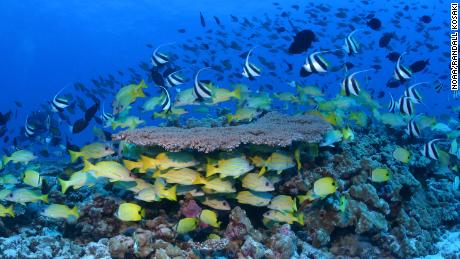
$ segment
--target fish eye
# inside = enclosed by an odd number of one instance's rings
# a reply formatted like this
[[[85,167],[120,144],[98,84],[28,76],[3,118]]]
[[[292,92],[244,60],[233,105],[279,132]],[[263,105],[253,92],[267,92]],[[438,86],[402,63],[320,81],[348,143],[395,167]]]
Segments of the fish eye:
[[[269,183],[267,182],[266,181],[265,186],[269,186]]]
[[[227,203],[227,202],[224,201],[223,204],[225,206],[229,205]]]
[[[332,185],[335,186],[337,184],[334,182],[332,182]]]

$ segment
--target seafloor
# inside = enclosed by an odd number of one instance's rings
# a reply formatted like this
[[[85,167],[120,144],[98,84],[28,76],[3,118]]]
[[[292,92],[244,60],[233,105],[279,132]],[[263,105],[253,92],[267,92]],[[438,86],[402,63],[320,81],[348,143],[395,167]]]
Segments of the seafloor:
[[[396,143],[405,143],[398,135],[385,128],[355,129],[356,141],[344,142],[335,148],[320,149],[319,156],[303,163],[301,175],[290,178],[277,186],[277,192],[294,195],[307,192],[315,180],[325,175],[330,175],[339,180],[341,193],[348,198],[348,206],[344,214],[335,208],[331,197],[299,208],[305,215],[305,226],[281,224],[268,228],[261,224],[261,211],[250,206],[236,204],[231,211],[220,216],[223,222],[220,229],[211,230],[221,238],[205,240],[211,231],[204,229],[186,237],[176,235],[174,226],[183,213],[200,206],[191,196],[179,197],[179,202],[143,203],[146,210],[145,219],[137,223],[122,222],[114,216],[117,206],[130,195],[108,184],[61,193],[57,183],[53,182],[68,163],[40,161],[46,179],[52,187],[48,197],[55,203],[74,203],[80,206],[80,219],[75,223],[51,219],[35,214],[33,205],[17,212],[15,219],[5,218],[0,219],[0,258],[200,258],[204,256],[234,258],[409,258],[436,255],[431,258],[456,258],[460,255],[459,230],[456,226],[460,221],[459,190],[453,190],[451,182],[454,177],[450,170],[444,170],[436,163],[415,152],[409,164],[403,164],[394,160],[392,154]],[[393,173],[391,181],[382,185],[369,181],[369,171],[373,168],[387,166]],[[421,145],[406,143],[413,150],[421,149]]]

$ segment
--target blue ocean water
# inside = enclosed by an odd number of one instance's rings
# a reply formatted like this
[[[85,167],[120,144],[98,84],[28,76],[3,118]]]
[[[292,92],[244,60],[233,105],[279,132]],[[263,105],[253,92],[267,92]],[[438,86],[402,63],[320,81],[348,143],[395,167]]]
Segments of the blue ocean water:
[[[43,193],[60,192],[58,178],[70,179],[70,172],[84,171],[82,160],[77,165],[69,163],[68,149],[78,148],[101,139],[93,129],[105,130],[105,142],[112,142],[109,135],[121,132],[102,121],[103,113],[112,114],[118,122],[127,116],[118,114],[112,106],[118,102],[117,95],[124,86],[146,82],[145,97],[135,98],[128,113],[146,122],[133,128],[148,126],[189,126],[189,118],[206,119],[200,125],[227,126],[226,118],[256,99],[247,98],[240,102],[236,98],[217,104],[194,104],[183,107],[187,113],[174,119],[158,105],[150,111],[143,111],[142,107],[148,99],[160,96],[162,89],[152,76],[152,71],[160,73],[162,79],[166,79],[165,68],[180,71],[186,82],[176,87],[167,88],[173,111],[179,95],[195,87],[194,76],[199,69],[211,67],[201,75],[218,87],[233,91],[243,84],[253,96],[267,95],[272,104],[269,109],[260,109],[247,121],[232,123],[237,125],[253,121],[271,111],[278,111],[288,115],[311,114],[324,116],[341,135],[340,140],[332,140],[332,148],[321,147],[319,151],[329,154],[312,162],[303,181],[310,188],[315,180],[330,175],[341,179],[339,185],[343,186],[334,199],[341,201],[341,196],[365,202],[371,211],[378,211],[388,227],[369,227],[372,234],[362,234],[353,229],[349,234],[358,236],[384,252],[368,254],[401,258],[435,254],[436,247],[427,244],[440,240],[424,238],[419,252],[400,240],[396,243],[404,248],[400,254],[379,243],[399,235],[394,225],[402,214],[392,215],[394,208],[415,206],[403,198],[405,192],[416,193],[414,189],[433,185],[450,193],[436,196],[438,202],[447,199],[451,212],[458,212],[458,168],[457,138],[458,100],[450,88],[450,1],[295,1],[213,0],[128,1],[124,0],[72,1],[6,1],[0,1],[0,36],[0,76],[1,80],[0,113],[12,113],[2,129],[1,155],[8,156],[18,150],[29,150],[39,157],[31,164],[3,164],[0,176],[12,174],[22,183],[12,185],[2,182],[2,190],[23,188],[23,172],[29,168],[51,168],[45,161],[60,160],[58,174],[50,173],[51,183]],[[341,153],[354,154],[353,162],[372,157],[370,165],[360,168],[370,174],[376,167],[391,169],[396,183],[385,185],[374,182],[370,192],[376,195],[377,203],[387,202],[387,209],[377,208],[356,197],[364,194],[349,195],[353,180],[340,170],[331,173],[326,165],[337,164]],[[401,119],[404,125],[390,126],[375,114],[387,114],[391,98],[397,103],[396,116],[400,114],[399,99],[410,86],[419,83],[416,88],[423,101],[414,104],[416,111]],[[319,242],[311,230],[294,227],[293,236],[335,255],[362,256],[366,254],[349,254],[329,248],[341,246],[342,233],[355,226],[338,223],[343,229],[327,228],[331,240]],[[369,93],[370,98],[353,102],[341,92],[343,79],[355,71],[374,69],[356,76],[363,94]],[[299,72],[313,52],[335,50],[322,56],[328,61],[328,72],[303,75]],[[71,190],[76,197],[50,195],[51,202],[78,206],[81,214],[93,201],[81,197],[92,194]],[[399,82],[394,78],[396,59],[403,53],[401,62],[406,68],[417,62],[426,63],[420,71],[413,72],[410,80]],[[0,230],[1,236],[10,236],[29,226],[22,222],[44,208],[41,204],[34,208],[23,209],[20,220],[10,219],[16,229]],[[315,35],[311,45],[299,53],[289,53],[295,35],[304,30],[311,30]],[[425,143],[441,138],[440,149],[452,155],[446,166],[424,151]],[[136,201],[126,186],[120,194],[108,182],[102,189],[103,197],[116,197],[117,201]],[[412,120],[418,114],[434,119],[434,124],[424,127],[422,138],[414,138]],[[242,76],[246,55],[252,49],[251,62],[261,69],[260,76],[249,78]],[[87,244],[89,240],[81,231],[72,238],[72,227],[55,224],[56,233]],[[397,145],[411,151],[411,162],[400,164],[390,161]],[[348,122],[340,124],[337,119],[348,120],[351,112],[364,111],[369,121],[360,127]],[[167,65],[156,67],[151,63],[152,54],[157,47],[170,58]],[[353,36],[360,50],[355,54],[344,53],[347,36],[356,30]],[[71,105],[57,112],[50,110],[57,93]],[[296,86],[314,86],[323,96],[302,96]],[[79,132],[72,132],[91,106],[96,103],[94,113]],[[279,184],[273,194],[300,195],[308,190],[285,191],[293,186]],[[342,147],[343,129],[352,127],[357,138]],[[458,223],[458,216],[441,220],[437,227],[445,231]],[[260,214],[245,207],[251,220],[260,222]],[[110,160],[121,162],[132,154],[115,154]],[[142,203],[150,212],[149,216],[159,216],[154,205]],[[211,232],[205,231],[190,239],[203,241]],[[101,238],[116,238],[122,231],[101,234]],[[41,129],[29,137],[26,133],[28,125]],[[177,211],[179,205],[172,202],[160,206]],[[370,144],[362,140],[379,136],[381,142]],[[382,23],[374,29],[369,23],[374,17]],[[319,175],[314,166],[328,169],[326,175]],[[2,205],[14,204],[16,212],[22,204],[9,200]],[[378,151],[362,154],[367,144]],[[169,222],[177,227],[178,218],[170,215]],[[325,105],[333,105],[334,114],[325,111]],[[391,38],[385,47],[381,43],[385,35]],[[290,232],[281,228],[267,235]],[[227,224],[228,213],[218,215]],[[393,204],[388,193],[399,196]],[[45,221],[34,222],[41,231]],[[403,137],[407,126],[411,132],[408,138]],[[414,239],[418,232],[414,230],[407,235]],[[441,177],[433,176],[435,171],[444,171]],[[261,222],[253,223],[257,227],[266,230]],[[432,228],[421,226],[428,232],[435,232]],[[335,98],[344,106],[329,101]],[[220,255],[227,256],[232,253],[227,250]],[[456,151],[450,152],[454,142]],[[284,257],[276,253],[273,258]],[[222,238],[224,233],[215,231]],[[206,109],[200,112],[195,107]],[[328,199],[321,197],[320,203]]]
[[[238,26],[233,25],[229,14],[238,16],[263,18],[265,14],[269,15],[278,13],[271,2],[245,1],[198,1],[192,5],[182,1],[171,1],[167,5],[153,1],[142,1],[134,3],[127,1],[72,1],[64,3],[57,1],[38,2],[34,1],[23,1],[19,2],[1,1],[1,14],[5,22],[0,25],[0,32],[5,36],[1,43],[1,55],[3,61],[0,68],[3,80],[1,110],[5,111],[14,106],[13,101],[18,100],[24,104],[24,111],[20,113],[20,122],[25,119],[24,115],[36,109],[42,103],[48,101],[63,87],[78,82],[88,83],[90,79],[102,76],[132,67],[136,67],[140,61],[148,62],[152,50],[144,46],[148,43],[156,45],[168,42],[184,42],[198,36],[206,36],[208,28],[201,28],[198,17],[200,10],[205,14],[209,28],[217,28],[212,16],[220,17],[227,30],[238,30]],[[364,59],[355,56],[349,60],[359,59],[364,69],[375,58],[379,58],[382,68],[377,74],[372,74],[373,80],[369,82],[369,89],[383,90],[398,95],[401,89],[387,89],[384,84],[391,76],[395,63],[385,58],[389,50],[375,46],[384,32],[393,32],[397,38],[405,38],[403,42],[396,40],[391,43],[391,49],[398,52],[409,51],[405,58],[407,63],[422,59],[428,59],[431,65],[426,73],[417,74],[416,82],[433,82],[433,76],[445,75],[448,67],[448,57],[442,54],[449,51],[448,39],[446,33],[449,17],[445,12],[449,9],[448,4],[429,1],[390,2],[386,5],[380,2],[350,4],[338,1],[332,2],[325,2],[336,9],[345,8],[349,13],[348,17],[342,19],[330,14],[325,15],[326,26],[318,26],[310,15],[300,11],[290,11],[290,19],[299,19],[299,28],[307,28],[322,34],[311,50],[336,48],[343,45],[343,40],[336,35],[350,33],[351,29],[340,28],[336,23],[349,21],[353,16],[353,10],[364,14],[377,12],[383,24],[381,30],[360,37],[360,42],[371,48],[363,48]],[[296,65],[295,73],[307,55],[285,55],[289,42],[266,39],[248,41],[230,33],[224,40],[235,40],[241,44],[257,45],[264,41],[273,44],[280,49],[280,56],[275,58],[266,48],[258,48],[258,55],[273,58],[268,60],[278,65],[276,74],[283,75],[285,66],[281,60],[285,59]],[[424,100],[428,107],[435,107],[434,111],[446,112],[444,103],[450,104],[448,91]],[[340,83],[327,76],[322,75],[307,81],[312,84],[319,82],[329,86],[327,90],[334,93]],[[416,30],[421,26],[417,18],[427,14],[433,19],[424,32]],[[219,49],[217,55],[242,62],[237,51],[228,53]],[[400,29],[393,26],[390,19],[400,11]],[[284,75],[282,80],[289,81],[298,79],[296,73]],[[362,21],[349,24],[350,28],[366,28]],[[418,48],[425,42],[437,47],[433,50]],[[415,10],[404,11],[403,6],[415,7],[424,5],[428,8],[419,7]],[[423,95],[431,94],[429,87],[419,89]],[[286,87],[285,82],[277,82],[280,92]],[[281,5],[289,7],[297,1],[285,1]],[[184,27],[188,33],[182,34],[176,31]],[[282,21],[281,25],[288,26],[287,21]],[[289,37],[295,33],[285,32]],[[388,95],[382,101],[388,102]],[[263,35],[269,32],[260,31]]]

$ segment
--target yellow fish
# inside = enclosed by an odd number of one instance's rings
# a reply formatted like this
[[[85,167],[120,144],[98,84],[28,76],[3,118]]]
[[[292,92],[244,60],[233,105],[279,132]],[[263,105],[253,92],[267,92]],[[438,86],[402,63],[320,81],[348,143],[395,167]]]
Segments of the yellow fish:
[[[3,166],[5,166],[11,161],[14,163],[23,163],[27,165],[29,162],[37,158],[32,152],[25,150],[19,150],[12,153],[9,157],[7,156],[3,156]]]
[[[139,169],[139,172],[144,173],[151,169],[166,170],[171,168],[176,169],[180,169],[184,168],[191,167],[198,165],[198,161],[189,153],[185,152],[164,152],[159,154],[154,158],[149,157],[145,156],[141,156],[140,161],[136,162],[124,160],[126,166],[130,171],[136,168]]]
[[[162,91],[161,95],[153,97],[148,100],[143,104],[142,109],[144,111],[152,111],[158,106],[160,106],[163,101],[165,97],[166,96],[164,92]]]
[[[171,184],[192,185],[196,180],[201,181],[202,175],[198,172],[192,169],[188,168],[184,168],[180,169],[171,169],[169,170],[165,173],[161,173],[161,171],[157,170],[153,175],[154,178],[160,177],[166,180],[166,182]]]
[[[76,221],[80,217],[77,206],[74,206],[72,209],[65,205],[59,204],[52,204],[48,206],[41,212],[41,215],[52,218],[59,219],[65,219],[71,221]]]
[[[272,210],[265,212],[263,215],[264,218],[277,222],[284,222],[290,224],[294,224],[292,223],[297,222],[301,225],[304,225],[304,217],[302,213],[300,213],[296,216],[292,214],[288,213],[284,213],[279,211],[273,210]]]
[[[346,209],[348,205],[348,201],[345,196],[341,196],[340,199],[339,211],[343,212],[341,213],[345,212]]]
[[[373,170],[371,174],[371,179],[374,183],[375,182],[379,183],[388,181],[390,178],[390,171],[386,168],[377,168]]]
[[[145,215],[145,213],[144,209],[140,206],[136,204],[132,203],[123,203],[121,204],[120,204],[116,212],[115,216],[119,219],[123,221],[140,221]]]
[[[320,89],[318,87],[314,86],[305,86],[303,87],[299,85],[297,85],[296,88],[297,93],[302,95],[317,96],[324,96],[324,95]]]
[[[26,170],[23,174],[23,183],[33,187],[37,187],[37,188],[42,186],[42,178],[39,173],[33,170]]]
[[[87,172],[79,171],[72,174],[69,180],[64,180],[58,177],[58,181],[61,186],[61,192],[64,193],[71,187],[76,190],[84,186],[89,186],[89,187],[93,186],[96,182],[96,178],[94,174],[94,172]]]
[[[131,181],[135,181],[135,177],[132,176],[131,172],[122,165],[114,161],[103,161],[99,162],[94,165],[88,161],[84,159],[84,167],[82,171],[87,172],[94,171],[94,175],[98,178],[101,177],[108,178],[110,182],[119,181],[123,181],[127,182]]]
[[[245,157],[243,154],[233,154],[217,161],[217,165],[213,165],[212,163],[208,163],[206,167],[206,178],[219,173],[221,178],[228,177],[232,177],[237,178],[242,175],[250,171],[254,168]]]
[[[118,114],[124,111],[128,108],[130,104],[134,103],[137,98],[140,98],[145,97],[145,92],[144,94],[143,89],[147,88],[147,86],[144,81],[143,79],[138,85],[134,84],[132,84],[122,87],[118,92],[115,97],[115,102],[114,100],[113,106],[114,114]]]
[[[217,215],[215,212],[210,210],[205,209],[203,210],[202,210],[199,216],[200,221],[204,223],[213,227],[217,228],[220,226],[221,222],[218,222]]]
[[[92,159],[97,159],[105,157],[114,154],[114,151],[109,145],[101,143],[94,143],[84,146],[80,151],[76,151],[68,150],[69,153],[71,158],[71,162],[73,163],[80,157],[87,160]]]
[[[267,171],[275,171],[279,174],[283,172],[285,170],[296,166],[296,165],[293,158],[288,154],[284,152],[279,151],[273,153],[265,160],[257,156],[251,158],[252,163],[256,166],[258,167],[262,167],[261,171],[259,172],[259,176],[262,176]]]
[[[27,203],[31,203],[39,201],[44,201],[42,202],[48,203],[48,194],[42,194],[36,191],[28,189],[29,188],[21,188],[13,190],[10,194],[9,192],[8,196],[5,199],[5,200],[17,203],[24,205]]]
[[[164,119],[172,117],[177,117],[188,113],[189,112],[185,109],[173,107],[169,112],[155,112],[152,117],[155,119],[158,118]]]
[[[8,206],[10,207],[4,207],[1,203],[0,206],[0,217],[6,217],[8,214],[10,217],[14,217],[15,215],[13,209],[13,205]]]
[[[10,194],[13,191],[9,189],[3,189],[1,190],[0,191],[0,200],[6,200],[6,199]]]
[[[292,103],[300,103],[299,97],[296,95],[290,92],[284,92],[282,93],[277,93],[273,95],[275,98],[280,100],[281,101]]]
[[[176,228],[176,232],[179,234],[185,234],[195,230],[198,226],[199,222],[197,218],[183,218],[177,223]]]
[[[0,176],[0,184],[5,185],[14,185],[19,183],[19,181],[14,175],[10,174],[8,174]]]
[[[112,121],[112,130],[116,130],[118,128],[127,128],[131,129],[131,130],[136,128],[140,125],[145,123],[145,121],[135,116],[126,116],[128,117],[123,117],[118,120],[116,120]]]
[[[259,177],[257,173],[248,173],[241,179],[243,188],[249,189],[253,191],[262,192],[274,191],[275,190],[274,186],[271,181],[267,178],[263,176]]]
[[[351,112],[349,116],[349,120],[353,121],[359,126],[364,127],[367,125],[368,121],[366,113],[362,111],[358,111],[360,112]]]
[[[410,152],[406,149],[399,147],[397,147],[393,152],[393,157],[397,160],[403,163],[408,163],[410,159]]]
[[[343,140],[348,140],[353,141],[355,136],[354,137],[354,133],[353,130],[349,127],[345,128],[344,127],[341,131],[343,138]]]
[[[233,187],[233,183],[232,181],[224,180],[222,180],[222,178],[215,177],[217,178],[208,179],[200,178],[202,179],[198,179],[193,183],[196,184],[204,184],[204,188],[212,190],[218,193],[231,193],[236,192],[235,188]]]
[[[153,186],[153,185],[140,178],[136,178],[135,181],[127,182],[116,182],[114,186],[119,187],[117,188],[125,189],[137,194],[138,193],[145,189],[154,187]]]
[[[268,111],[271,110],[272,100],[269,94],[267,93],[260,93],[257,95],[253,95],[246,98],[244,100],[239,107],[244,107],[251,108]]]
[[[231,208],[229,204],[226,200],[222,199],[215,198],[205,197],[205,200],[201,202],[201,203],[214,209],[221,210],[230,210]]]
[[[239,193],[238,191],[236,198],[239,203],[244,204],[248,204],[254,206],[260,207],[267,206],[270,202],[273,196],[269,193],[261,192],[241,191]]]
[[[338,185],[336,181],[331,177],[324,177],[315,181],[313,190],[314,194],[320,197],[324,197],[330,194],[331,194],[335,193],[338,187]]]
[[[277,196],[276,196],[272,199],[267,207],[271,209],[287,213],[293,213],[297,211],[297,208],[296,199],[286,195],[279,195]]]
[[[253,120],[255,118],[259,116],[262,112],[254,108],[242,107],[244,108],[240,108],[235,111],[235,114],[231,114],[227,115],[227,117],[228,123],[235,122],[249,122]]]
[[[227,89],[223,88],[221,88],[213,87],[212,92],[212,96],[210,104],[214,104],[213,105],[228,101],[232,98],[241,99],[241,89],[240,87],[236,87],[234,91],[231,91]]]
[[[299,200],[299,204],[301,204],[305,201],[309,201],[309,202],[313,201],[318,198],[313,192],[311,189],[310,191],[309,191],[304,195],[297,195],[297,199]]]

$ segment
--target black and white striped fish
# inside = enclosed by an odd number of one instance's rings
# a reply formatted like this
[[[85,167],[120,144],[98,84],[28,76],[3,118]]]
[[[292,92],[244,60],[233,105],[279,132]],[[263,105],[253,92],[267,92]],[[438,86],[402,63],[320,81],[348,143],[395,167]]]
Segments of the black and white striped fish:
[[[359,73],[361,73],[373,70],[375,69],[367,69],[365,70],[358,71],[353,73],[348,76],[346,76],[342,83],[342,90],[344,90],[346,95],[348,96],[353,95],[358,96],[360,91],[359,83],[355,77],[353,77]]]
[[[174,44],[172,43],[165,43],[167,44],[162,44],[160,45],[156,48],[154,50],[151,57],[151,64],[155,67],[161,66],[169,62],[169,56],[163,53],[158,51],[161,47],[165,47],[163,46]]]
[[[28,117],[26,118],[25,127],[25,136],[30,138],[31,137],[35,135],[35,132],[36,128],[28,123]]]
[[[402,96],[399,100],[399,109],[401,114],[406,115],[411,115],[414,113],[414,109],[412,101],[412,98],[404,96]]]
[[[344,49],[348,55],[358,54],[360,49],[360,46],[358,42],[353,35],[358,31],[362,30],[361,29],[357,29],[353,31],[345,38],[345,42]]]
[[[411,119],[410,119],[406,129],[405,130],[406,134],[407,134],[411,137],[417,138],[420,137],[421,132],[416,122],[416,120],[419,115],[418,115],[416,116],[415,116]]]
[[[198,79],[200,72],[206,69],[210,69],[210,67],[206,67],[201,69],[196,73],[194,81],[194,86],[193,93],[197,100],[199,101],[203,101],[204,99],[208,99],[212,97],[212,94],[211,89],[208,88],[205,83],[201,81]]]
[[[102,115],[100,116],[101,120],[107,123],[107,122],[111,122],[114,118],[113,114],[109,113],[107,113],[106,114],[105,109],[103,104],[102,111]]]
[[[165,93],[165,98],[162,100],[161,105],[161,110],[167,112],[169,112],[170,111],[172,107],[171,103],[171,99],[170,95],[168,91],[165,87],[161,86],[160,86]]]
[[[409,97],[411,98],[413,102],[418,104],[422,103],[422,98],[418,91],[414,88],[418,85],[422,84],[426,84],[429,82],[423,82],[419,83],[412,85],[405,90],[404,92],[404,96]]]
[[[68,100],[63,98],[59,98],[59,94],[66,88],[63,88],[55,95],[51,103],[51,110],[54,112],[61,112],[70,105],[70,104]]]
[[[320,52],[315,52],[308,56],[305,63],[302,67],[303,71],[307,73],[324,73],[328,71],[328,66],[329,64],[321,54],[322,52],[318,51]]]
[[[422,152],[422,155],[428,158],[435,159],[433,160],[438,160],[439,158],[439,153],[435,144],[435,142],[441,140],[439,139],[434,139],[424,144]]]
[[[397,108],[398,110],[398,103],[394,101],[392,94],[390,92],[390,98],[391,98],[390,102],[388,106],[388,109],[390,113],[394,113]]]
[[[261,71],[257,66],[252,63],[249,62],[249,59],[250,55],[254,49],[253,47],[248,53],[246,57],[245,63],[243,69],[242,75],[252,80],[256,77],[260,76],[261,75]]]
[[[395,67],[394,74],[394,78],[400,81],[405,81],[410,79],[412,75],[412,71],[400,63],[401,59],[405,53],[404,51],[399,57]]]
[[[166,86],[170,87],[174,87],[185,83],[185,79],[178,73],[182,71],[183,70],[178,70],[167,74],[165,78]]]

